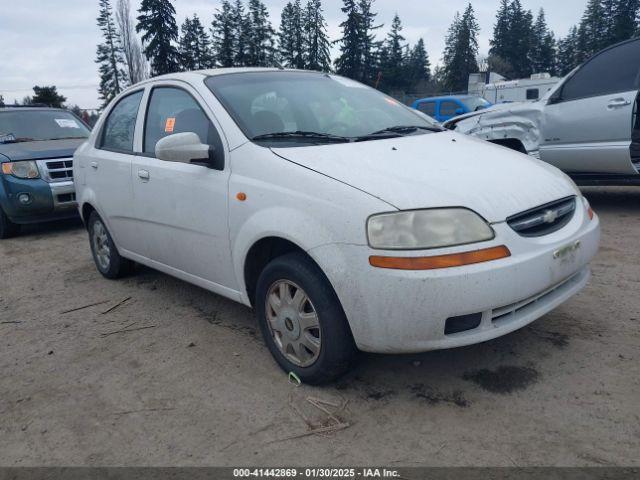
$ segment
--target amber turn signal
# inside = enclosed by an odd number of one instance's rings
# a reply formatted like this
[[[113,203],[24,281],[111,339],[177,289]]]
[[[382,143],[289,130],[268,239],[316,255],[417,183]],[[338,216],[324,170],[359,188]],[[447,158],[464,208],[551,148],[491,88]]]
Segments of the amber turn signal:
[[[237,200],[241,201],[245,201],[247,199],[247,195],[243,192],[238,192],[236,196]]]
[[[510,257],[511,253],[505,245],[501,246],[478,250],[452,254],[424,257],[399,257],[377,256],[370,256],[369,261],[372,266],[380,268],[406,270],[428,270],[455,267],[485,262]]]
[[[592,208],[590,206],[588,209],[588,213],[590,220],[593,220],[594,216],[594,212]]]

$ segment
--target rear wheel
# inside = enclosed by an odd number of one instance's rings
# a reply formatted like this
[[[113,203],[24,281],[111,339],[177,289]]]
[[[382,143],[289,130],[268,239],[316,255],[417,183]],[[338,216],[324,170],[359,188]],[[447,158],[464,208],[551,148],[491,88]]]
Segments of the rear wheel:
[[[120,256],[110,234],[100,216],[94,210],[89,219],[88,228],[92,255],[97,268],[104,277],[111,279],[116,279],[128,275],[133,269],[133,262]]]
[[[356,350],[345,314],[333,289],[323,273],[314,262],[301,253],[291,253],[272,260],[260,275],[256,290],[256,310],[259,324],[266,343],[272,354],[283,370],[295,373],[305,384],[320,384],[335,380],[349,369]]]
[[[20,225],[11,222],[7,216],[1,208],[0,211],[0,239],[6,239],[17,235],[20,231]]]

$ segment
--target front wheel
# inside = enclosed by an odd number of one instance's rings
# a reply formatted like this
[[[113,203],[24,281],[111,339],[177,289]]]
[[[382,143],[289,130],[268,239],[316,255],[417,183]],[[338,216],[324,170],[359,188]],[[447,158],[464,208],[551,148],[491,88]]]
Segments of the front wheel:
[[[11,222],[7,216],[0,207],[0,239],[6,239],[17,235],[20,231],[20,225]]]
[[[256,313],[264,339],[273,356],[284,371],[295,373],[304,383],[319,384],[333,381],[345,373],[350,367],[356,350],[344,311],[331,285],[323,273],[313,261],[302,253],[291,253],[275,259],[269,263],[259,277],[256,290]]]
[[[112,279],[120,278],[130,273],[133,268],[133,262],[120,256],[114,242],[103,221],[95,211],[91,213],[88,224],[91,250],[95,264],[100,273],[107,278]]]

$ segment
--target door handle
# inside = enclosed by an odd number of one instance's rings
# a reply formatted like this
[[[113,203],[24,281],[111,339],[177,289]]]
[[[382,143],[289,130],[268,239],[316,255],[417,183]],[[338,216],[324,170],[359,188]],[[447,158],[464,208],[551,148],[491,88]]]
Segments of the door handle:
[[[146,170],[141,170],[138,170],[138,177],[143,180],[148,180],[150,179],[150,175],[148,171]]]
[[[613,108],[617,108],[627,106],[631,104],[631,101],[622,98],[611,99],[608,105],[609,109]]]
[[[98,169],[98,163],[94,161],[92,161],[91,163],[90,161],[90,166],[94,169]]]

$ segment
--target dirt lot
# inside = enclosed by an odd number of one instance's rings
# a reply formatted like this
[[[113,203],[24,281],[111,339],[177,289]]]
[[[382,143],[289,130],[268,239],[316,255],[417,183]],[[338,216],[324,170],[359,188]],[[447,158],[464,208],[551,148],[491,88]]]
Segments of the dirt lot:
[[[114,282],[103,279],[94,268],[85,231],[78,223],[32,228],[19,238],[0,242],[0,465],[317,465],[340,464],[404,466],[640,465],[640,190],[636,189],[584,189],[603,222],[603,245],[593,267],[594,277],[586,290],[560,308],[526,328],[502,338],[472,347],[408,356],[363,355],[355,371],[331,388],[293,387],[271,359],[256,330],[251,310],[152,270],[142,269],[126,280]],[[315,424],[327,423],[327,414],[309,403],[306,397],[316,397],[345,408],[319,404],[351,426],[330,435],[298,436],[308,431],[303,416]],[[68,313],[63,312],[99,301],[106,303]]]

